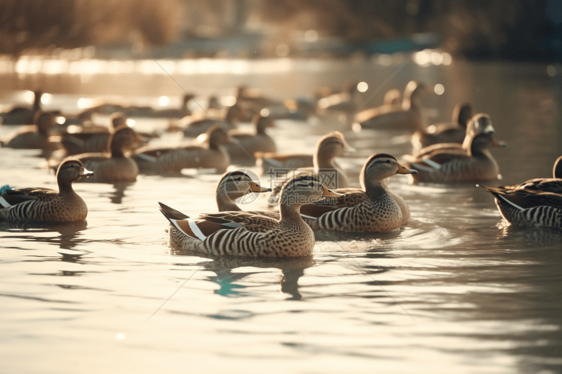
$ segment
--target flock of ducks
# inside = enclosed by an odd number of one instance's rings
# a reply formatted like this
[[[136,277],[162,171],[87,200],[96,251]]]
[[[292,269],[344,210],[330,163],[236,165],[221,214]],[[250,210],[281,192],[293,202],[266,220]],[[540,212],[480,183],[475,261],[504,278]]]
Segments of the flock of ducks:
[[[451,123],[426,126],[421,98],[430,92],[426,85],[413,81],[408,83],[402,94],[394,88],[386,94],[383,105],[357,112],[361,105],[356,84],[347,85],[340,93],[327,90],[318,91],[313,99],[279,102],[256,94],[246,87],[238,88],[235,104],[221,109],[216,98],[212,97],[206,110],[191,112],[187,105],[194,95],[186,94],[179,109],[156,110],[149,107],[128,107],[103,103],[74,116],[40,110],[41,92],[36,92],[32,108],[18,107],[0,114],[4,125],[31,123],[1,142],[4,148],[39,149],[51,152],[49,164],[56,172],[59,191],[41,188],[13,189],[7,185],[0,188],[0,219],[12,221],[69,222],[86,220],[87,210],[86,202],[72,189],[72,183],[84,178],[92,182],[134,182],[139,174],[176,174],[186,168],[215,170],[223,175],[216,190],[217,213],[208,213],[192,218],[160,202],[160,212],[169,220],[169,244],[177,248],[199,251],[214,255],[232,255],[286,257],[308,256],[312,253],[315,241],[314,230],[353,232],[388,232],[399,229],[409,221],[410,214],[407,202],[388,188],[388,178],[400,174],[408,175],[410,182],[477,182],[498,180],[499,167],[489,148],[506,146],[494,138],[495,132],[489,115],[474,112],[470,104],[462,103],[454,108]],[[278,154],[275,140],[267,132],[279,118],[305,119],[312,115],[323,116],[331,113],[354,115],[354,127],[381,130],[398,129],[412,132],[413,154],[403,156],[401,162],[391,154],[379,153],[371,155],[365,162],[359,177],[360,188],[351,188],[346,172],[334,160],[353,150],[339,131],[327,134],[318,141],[314,154]],[[553,178],[534,179],[514,186],[483,187],[493,195],[502,217],[512,224],[562,229],[562,156],[554,163]],[[175,148],[154,147],[149,140],[159,135],[138,133],[127,125],[127,116],[172,118],[167,131],[182,132],[184,137],[196,138],[190,145]],[[273,172],[286,178],[278,186],[261,186],[244,171],[226,171],[231,164],[252,165],[258,163],[266,174]],[[242,211],[235,201],[253,193],[270,193],[269,202],[277,206],[278,210]],[[91,124],[92,113],[111,114],[111,129]],[[245,133],[237,129],[238,122],[251,120],[255,132]]]

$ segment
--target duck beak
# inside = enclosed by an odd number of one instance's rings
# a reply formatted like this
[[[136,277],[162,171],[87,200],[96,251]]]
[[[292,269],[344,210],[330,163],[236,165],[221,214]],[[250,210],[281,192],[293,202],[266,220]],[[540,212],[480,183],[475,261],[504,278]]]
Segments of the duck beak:
[[[93,174],[95,173],[85,168],[82,168],[80,173],[80,177],[87,177],[95,175]]]
[[[415,174],[419,173],[417,171],[413,169],[409,169],[405,167],[399,163],[398,164],[398,169],[397,174]]]
[[[345,195],[332,191],[326,187],[325,186],[321,186],[323,187],[323,197],[340,197],[345,196]]]
[[[273,191],[269,188],[263,187],[252,181],[251,184],[250,191],[253,192],[258,193],[269,192]]]
[[[348,143],[344,141],[344,154],[348,154],[357,152],[357,150],[349,145]]]
[[[506,142],[502,141],[496,141],[494,138],[493,141],[492,145],[498,147],[505,147],[507,146]]]

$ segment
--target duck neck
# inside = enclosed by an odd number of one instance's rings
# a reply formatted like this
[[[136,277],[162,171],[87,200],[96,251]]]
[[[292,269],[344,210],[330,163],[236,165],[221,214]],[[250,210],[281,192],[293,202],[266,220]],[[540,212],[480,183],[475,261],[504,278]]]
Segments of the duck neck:
[[[266,126],[265,126],[259,122],[256,125],[256,134],[260,135],[264,135],[266,132],[265,133]]]
[[[385,195],[387,192],[384,180],[375,180],[365,184],[365,189],[366,193],[369,197],[372,200],[376,200]]]
[[[124,155],[122,147],[118,144],[111,139],[109,144],[110,144],[108,151],[109,151],[111,158],[120,158],[124,157]]]
[[[335,166],[334,158],[330,156],[332,155],[328,155],[321,153],[322,149],[314,154],[313,161],[313,163],[315,170],[322,169],[336,169],[336,164]]]
[[[70,196],[75,195],[75,193],[72,186],[72,183],[66,183],[59,181],[58,184],[59,190],[59,194],[62,196]]]
[[[304,223],[300,214],[300,209],[301,205],[295,204],[287,204],[282,202],[280,205],[280,223],[285,224]]]
[[[234,201],[235,197],[231,198],[220,184],[216,192],[216,200],[219,211],[242,211]]]

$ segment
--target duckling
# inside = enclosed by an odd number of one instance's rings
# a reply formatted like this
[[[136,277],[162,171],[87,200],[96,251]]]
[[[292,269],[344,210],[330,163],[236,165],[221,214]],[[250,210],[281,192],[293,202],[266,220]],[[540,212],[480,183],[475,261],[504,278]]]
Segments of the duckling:
[[[434,144],[447,143],[462,143],[466,134],[467,123],[472,118],[473,114],[472,108],[470,104],[465,103],[463,104],[458,104],[454,109],[452,115],[452,123],[447,123],[429,126],[426,130],[418,130],[412,137],[411,141],[414,149],[420,149]]]
[[[235,129],[229,131],[229,134],[233,140],[232,143],[225,146],[231,158],[237,160],[237,163],[254,165],[256,161],[254,154],[258,152],[276,152],[276,144],[272,137],[266,133],[266,129],[275,127],[275,122],[268,117],[265,117],[260,114],[256,114],[252,121],[256,131],[254,134],[240,132]]]
[[[174,108],[158,110],[154,109],[150,116],[153,117],[178,118],[182,118],[191,115],[191,111],[188,108],[188,104],[195,96],[192,94],[188,93],[183,96],[181,108],[174,109]]]
[[[402,107],[385,105],[375,108],[367,109],[360,112],[355,116],[355,122],[359,123],[362,128],[375,129],[395,129],[420,130],[424,128],[424,120],[422,110],[421,98],[424,93],[430,92],[426,85],[411,80],[406,87],[403,100]]]
[[[521,226],[528,226],[552,228],[562,229],[562,194],[525,188],[511,189],[504,187],[483,187],[495,197],[495,202],[503,218],[512,225]]]
[[[58,149],[59,144],[49,140],[49,130],[57,125],[55,117],[52,113],[48,112],[39,111],[35,114],[34,123],[36,125],[25,126],[15,134],[8,138],[4,144],[5,147],[19,149],[33,149],[54,150]]]
[[[37,112],[41,110],[41,104],[42,92],[39,90],[33,92],[34,98],[32,108],[22,107],[17,106],[13,108],[6,112],[0,113],[0,123],[4,125],[24,125],[34,123],[35,116]]]
[[[90,181],[93,182],[103,182],[107,183],[120,182],[131,182],[135,181],[139,171],[138,167],[135,161],[130,157],[125,156],[124,149],[131,147],[135,143],[136,135],[133,129],[126,125],[120,125],[110,137],[107,147],[107,153],[85,153],[73,156],[71,158],[79,160],[96,174]]]
[[[223,121],[207,117],[206,119],[185,117],[180,121],[180,125],[183,129],[184,136],[189,137],[196,137],[201,134],[206,132],[210,128],[216,125],[220,127],[224,130],[229,130],[235,128],[238,122],[238,120],[244,116],[244,112],[239,105],[236,104],[228,108]]]
[[[439,144],[428,147],[417,154],[405,157],[409,162],[410,167],[420,172],[412,178],[414,182],[440,182],[497,180],[499,173],[498,164],[487,148],[494,146],[505,146],[494,139],[494,130],[489,115],[481,113],[473,116],[467,127],[467,134],[462,146],[454,143],[448,144]]]
[[[59,167],[56,174],[59,191],[42,188],[35,188],[17,189],[3,188],[4,191],[0,197],[0,217],[9,221],[20,221],[61,222],[72,222],[85,220],[87,215],[88,210],[85,202],[72,188],[72,183],[83,177],[87,177],[94,174],[87,170],[80,161],[70,159],[63,162]]]
[[[206,143],[200,146],[190,146],[179,148],[166,148],[160,149],[146,148],[142,148],[136,151],[132,156],[139,166],[141,172],[158,173],[178,173],[185,168],[205,169],[210,168],[216,169],[218,173],[224,173],[230,164],[230,157],[223,145],[230,143],[230,138],[219,126],[212,126],[207,132]]]
[[[342,112],[348,114],[354,112],[361,104],[361,97],[358,88],[357,89],[358,82],[353,82],[345,85],[341,93],[335,93],[322,98],[318,102],[318,107],[320,114],[324,114],[328,111]]]
[[[313,175],[320,180],[329,188],[346,188],[349,184],[346,174],[335,162],[335,158],[343,156],[346,151],[352,150],[345,141],[343,134],[337,131],[328,134],[321,138],[318,143],[316,148],[317,150],[313,156],[313,168],[302,168],[295,170],[281,169],[274,167],[265,172],[273,178],[277,178],[292,171],[297,175]],[[288,180],[280,182],[273,190],[273,194],[269,199],[269,203],[277,203],[279,198],[282,187]]]
[[[282,192],[282,197],[279,204],[280,210],[280,220],[257,215],[249,217],[255,222],[252,226],[245,226],[230,219],[230,212],[218,213],[193,220],[183,214],[184,219],[178,219],[176,213],[171,214],[161,205],[161,212],[170,221],[169,236],[169,245],[173,247],[188,250],[192,250],[214,255],[233,255],[259,257],[299,257],[311,255],[315,244],[314,234],[310,227],[304,222],[299,213],[300,208],[305,201],[314,202],[326,197],[337,197],[341,195],[331,191],[322,185],[316,178],[309,176],[301,176],[293,179],[287,183]]]
[[[341,193],[342,197],[324,202],[304,205],[301,209],[301,214],[306,222],[315,230],[323,229],[350,232],[390,232],[398,229],[406,222],[409,215],[409,210],[407,204],[395,194],[391,193],[384,180],[397,174],[417,174],[415,170],[406,168],[397,162],[396,158],[389,154],[379,153],[371,156],[364,165],[360,174],[360,182],[363,189],[337,189],[333,192]]]

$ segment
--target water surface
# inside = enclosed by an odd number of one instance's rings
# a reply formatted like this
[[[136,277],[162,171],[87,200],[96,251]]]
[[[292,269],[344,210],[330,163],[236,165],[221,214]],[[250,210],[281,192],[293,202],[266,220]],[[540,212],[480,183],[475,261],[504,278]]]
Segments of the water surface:
[[[561,261],[562,231],[543,229],[517,229],[503,225],[491,196],[471,183],[448,185],[408,185],[406,176],[393,177],[391,187],[409,203],[412,221],[398,232],[376,235],[320,234],[312,257],[286,260],[238,258],[210,258],[203,255],[172,250],[166,246],[166,220],[158,211],[159,200],[190,214],[215,210],[214,191],[219,175],[189,172],[183,177],[139,176],[137,183],[120,185],[79,183],[74,186],[90,207],[87,224],[46,226],[0,223],[0,332],[0,371],[9,373],[174,372],[362,373],[415,371],[438,373],[468,373],[559,372],[562,365]],[[490,113],[498,136],[509,148],[493,150],[503,177],[502,184],[517,183],[530,178],[551,176],[552,162],[562,154],[562,128],[560,114],[560,80],[546,75],[546,66],[499,63],[468,63],[456,60],[451,66],[423,67],[408,62],[371,101],[378,105],[386,89],[403,87],[411,78],[445,86],[445,95],[424,98],[432,122],[448,120],[453,106],[460,101],[471,101],[478,112]],[[369,83],[369,95],[400,65],[383,66],[367,61],[291,61],[288,68],[251,74],[258,62],[246,61],[247,69],[239,73],[178,74],[176,78],[189,92],[227,94],[233,85],[244,82],[278,98],[310,94],[317,85],[338,85],[355,78]],[[30,75],[0,74],[2,105],[22,96],[23,90],[39,87],[55,95],[47,107],[75,110],[78,98],[102,96],[131,103],[156,103],[159,96],[168,95],[175,104],[183,92],[167,75],[101,74],[84,78],[79,75]],[[37,151],[0,149],[2,183],[18,187],[41,186],[56,188],[55,178]],[[378,151],[400,156],[410,151],[408,139],[403,133],[355,132],[345,125],[342,130],[358,154],[340,161],[355,182],[365,157]],[[341,120],[335,118],[307,122],[279,121],[273,131],[281,151],[313,151],[318,136],[341,127]],[[167,121],[137,119],[138,129],[161,129]],[[266,199],[259,198],[244,209],[266,209]],[[169,134],[159,142],[180,144],[181,139]],[[1,137],[17,127],[0,125]]]

